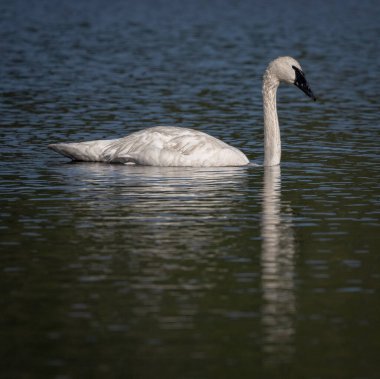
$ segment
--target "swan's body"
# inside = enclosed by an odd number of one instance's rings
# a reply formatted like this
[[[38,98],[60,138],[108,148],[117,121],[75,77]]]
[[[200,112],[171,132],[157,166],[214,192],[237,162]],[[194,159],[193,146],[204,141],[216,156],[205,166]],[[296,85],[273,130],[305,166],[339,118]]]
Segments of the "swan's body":
[[[48,145],[57,152],[74,160],[81,161],[133,164],[155,166],[181,166],[204,167],[229,166],[243,166],[249,163],[248,158],[239,150],[211,136],[199,131],[185,128],[162,126],[157,126],[133,133],[123,138],[110,140],[100,140],[76,143],[64,143]],[[280,81],[294,84],[304,91],[307,95],[315,99],[308,85],[298,62],[290,57],[280,57],[270,63],[264,75],[263,86],[264,130],[264,145],[265,155],[264,166],[279,165],[281,157],[281,146],[279,126],[276,107],[276,94]]]
[[[248,164],[249,160],[241,151],[205,133],[191,129],[166,126],[157,126],[133,133],[123,138],[112,140],[103,140],[75,143],[51,145],[51,148],[74,160],[133,164],[153,166],[191,166],[195,167],[218,166],[239,166]]]

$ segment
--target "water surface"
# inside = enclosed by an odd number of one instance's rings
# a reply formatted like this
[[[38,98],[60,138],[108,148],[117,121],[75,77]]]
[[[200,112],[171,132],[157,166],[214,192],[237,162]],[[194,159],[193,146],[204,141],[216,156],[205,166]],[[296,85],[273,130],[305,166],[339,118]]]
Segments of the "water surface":
[[[17,1],[0,3],[0,141],[0,253],[0,353],[0,376],[7,378],[57,378],[100,377],[141,378],[379,378],[380,189],[379,126],[380,71],[378,14],[380,10],[378,1],[321,1],[307,4],[301,1],[172,1],[104,1]],[[253,163],[261,164],[263,157],[262,139],[261,78],[267,63],[279,55],[292,55],[300,61],[319,102],[313,103],[293,86],[279,89],[278,102],[283,148],[282,167],[266,168],[254,165],[237,168],[161,168],[73,163],[45,148],[49,143],[118,137],[151,125],[176,125],[205,131],[243,150]]]

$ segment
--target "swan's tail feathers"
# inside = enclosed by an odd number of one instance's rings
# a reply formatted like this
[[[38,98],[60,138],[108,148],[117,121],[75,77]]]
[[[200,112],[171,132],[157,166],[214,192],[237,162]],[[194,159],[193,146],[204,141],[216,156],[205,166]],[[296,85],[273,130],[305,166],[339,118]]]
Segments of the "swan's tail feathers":
[[[105,153],[109,145],[110,141],[88,141],[90,142],[70,143],[64,143],[52,144],[48,145],[48,149],[49,148],[64,156],[65,156],[75,161],[100,162],[110,161],[109,157]]]
[[[56,152],[73,160],[80,160],[79,155],[76,148],[72,145],[76,145],[75,144],[67,143],[61,143],[57,144],[52,144],[48,145],[48,149],[49,148]]]

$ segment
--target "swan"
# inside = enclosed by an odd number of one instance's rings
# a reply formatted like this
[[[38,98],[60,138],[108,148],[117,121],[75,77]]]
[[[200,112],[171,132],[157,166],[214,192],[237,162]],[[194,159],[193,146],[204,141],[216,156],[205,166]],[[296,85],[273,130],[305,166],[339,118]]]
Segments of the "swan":
[[[50,144],[49,148],[65,156],[77,161],[118,163],[155,166],[179,166],[202,167],[231,166],[241,166],[249,164],[249,160],[244,153],[220,140],[200,131],[172,126],[156,126],[139,131],[122,138],[109,140],[98,140],[74,143],[64,143]],[[282,82],[293,84],[314,100],[316,99],[307,81],[299,63],[293,57],[283,56],[270,62],[264,74],[262,87],[264,120],[264,166],[274,166],[280,164],[281,156],[281,146],[280,133],[276,103],[276,96],[278,85]]]

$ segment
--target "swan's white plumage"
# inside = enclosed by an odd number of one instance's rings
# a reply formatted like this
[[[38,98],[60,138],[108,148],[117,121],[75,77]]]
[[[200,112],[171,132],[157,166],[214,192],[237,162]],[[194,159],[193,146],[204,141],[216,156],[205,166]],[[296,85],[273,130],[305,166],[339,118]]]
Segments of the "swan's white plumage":
[[[202,132],[190,129],[176,127],[158,126],[133,133],[123,138],[111,140],[100,140],[77,143],[64,143],[48,145],[52,149],[74,160],[100,162],[133,164],[155,166],[182,166],[205,167],[228,166],[241,166],[246,165],[250,162],[241,151],[213,137]],[[279,57],[271,62],[266,69],[263,80],[264,139],[264,166],[274,166],[280,164],[281,156],[281,146],[280,131],[277,114],[276,95],[280,82],[296,85],[310,97],[315,98],[306,80],[299,64],[293,57]]]
[[[239,150],[203,132],[185,128],[166,126],[157,126],[133,133],[123,138],[111,140],[100,140],[77,143],[65,143],[48,145],[50,148],[74,160],[132,164],[155,166],[185,166],[202,167],[225,166],[240,166],[249,164],[248,158]]]

